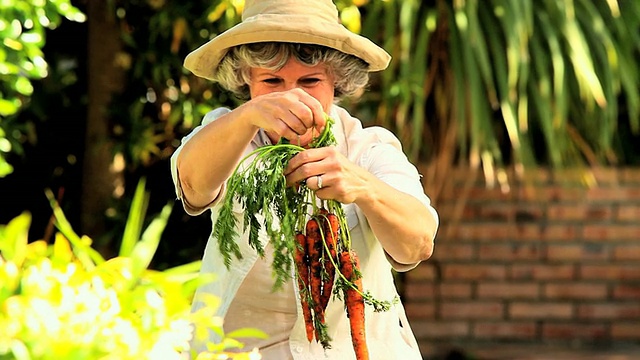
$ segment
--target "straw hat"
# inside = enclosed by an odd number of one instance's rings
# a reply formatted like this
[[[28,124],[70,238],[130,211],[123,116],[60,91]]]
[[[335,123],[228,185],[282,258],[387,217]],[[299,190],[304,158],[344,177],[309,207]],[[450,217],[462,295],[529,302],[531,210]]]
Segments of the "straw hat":
[[[313,44],[329,47],[360,58],[369,64],[369,71],[378,71],[386,68],[391,58],[387,52],[368,39],[352,32],[347,29],[340,23],[337,8],[331,0],[246,0],[241,22],[188,54],[184,62],[184,66],[197,76],[212,79],[218,65],[229,48],[243,44],[261,42],[287,42]]]

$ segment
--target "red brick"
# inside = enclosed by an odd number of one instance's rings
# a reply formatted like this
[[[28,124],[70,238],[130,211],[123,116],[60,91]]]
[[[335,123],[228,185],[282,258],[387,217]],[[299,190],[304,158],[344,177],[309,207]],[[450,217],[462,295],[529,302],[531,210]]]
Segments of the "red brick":
[[[586,210],[585,214],[584,221],[607,221],[613,219],[613,211],[612,206],[606,205],[604,206],[589,206]]]
[[[585,197],[586,193],[586,189],[577,187],[568,187],[555,185],[544,189],[545,195],[538,200],[545,202],[572,202],[583,201]]]
[[[584,339],[598,339],[607,338],[609,334],[608,325],[602,324],[564,323],[544,323],[542,326],[542,337],[549,340],[560,339],[572,340],[581,338]]]
[[[406,279],[408,282],[428,280],[434,280],[436,277],[436,271],[435,266],[427,261],[417,266],[417,267],[406,273]]]
[[[518,205],[515,209],[512,220],[519,224],[522,223],[531,223],[538,222],[544,218],[543,208],[536,204],[526,206],[522,205]]]
[[[469,189],[468,196],[469,202],[482,201],[506,201],[510,200],[514,196],[511,193],[502,191],[499,186],[492,188],[488,188],[485,186],[474,186]],[[456,194],[456,198],[459,198],[460,193],[459,192]]]
[[[589,201],[609,202],[614,201],[624,201],[628,199],[628,192],[625,188],[619,187],[610,187],[612,188],[604,187],[596,187],[588,190],[586,194],[586,199]]]
[[[499,262],[507,261],[511,262],[515,260],[536,260],[540,258],[540,244],[513,243],[515,244],[503,245],[482,245],[479,249],[479,260],[495,260]]]
[[[470,326],[467,322],[461,321],[443,321],[445,322],[420,320],[411,322],[412,329],[416,338],[420,339],[427,338],[425,339],[434,338],[459,338],[468,336],[470,331]]]
[[[443,267],[443,277],[445,281],[456,280],[477,280],[500,279],[505,279],[506,275],[506,270],[505,266],[497,265],[475,265],[453,264],[445,264]]]
[[[640,168],[634,167],[632,168],[625,168],[620,170],[620,177],[623,183],[630,184],[640,184]]]
[[[637,222],[638,219],[640,219],[640,205],[631,205],[619,204],[615,218],[617,221],[624,222]]]
[[[543,289],[544,297],[554,300],[577,299],[585,299],[596,300],[605,299],[608,294],[607,284],[570,283],[557,283],[555,284],[546,284]]]
[[[636,302],[631,303],[612,303],[590,304],[583,304],[578,306],[578,317],[585,319],[595,319],[602,320],[606,319],[611,320],[627,320],[636,319],[640,320],[640,303]]]
[[[637,202],[640,198],[640,187],[629,187],[625,189],[625,201],[630,201]]]
[[[555,204],[549,205],[547,215],[549,220],[556,221],[579,220],[584,219],[585,213],[585,209],[586,205],[582,204],[565,204],[561,203],[559,204]]]
[[[406,302],[404,305],[407,316],[410,320],[415,319],[434,319],[436,312],[436,305],[433,303]]]
[[[615,260],[632,260],[636,261],[640,260],[640,244],[635,245],[625,245],[615,246],[613,250],[612,259]]]
[[[578,235],[581,231],[581,225],[574,225],[565,224],[561,225],[547,225],[542,228],[540,232],[540,239],[547,241],[573,241],[577,239]]]
[[[515,280],[569,280],[574,279],[576,270],[574,265],[554,265],[532,264],[516,264],[511,267],[508,278]]]
[[[539,298],[539,285],[535,283],[488,283],[484,282],[479,284],[477,289],[478,297],[482,299],[491,298],[498,298],[506,300],[515,299],[534,299]]]
[[[605,240],[609,241],[616,240],[626,240],[635,241],[640,239],[640,226],[636,224],[628,225],[598,224],[590,224],[592,225],[585,224],[583,231],[583,238],[586,240],[599,240],[597,241]]]
[[[498,301],[494,302],[446,302],[441,305],[440,314],[442,319],[493,319],[502,318],[504,314],[504,307],[502,303]]]
[[[613,339],[623,340],[640,340],[640,323],[636,322],[632,322],[626,323],[616,322],[611,325],[611,335]]]
[[[474,337],[481,339],[533,339],[536,335],[536,324],[533,322],[479,322],[474,325],[473,332]]]
[[[581,279],[598,280],[610,280],[614,281],[629,280],[640,280],[640,265],[623,265],[611,264],[609,265],[579,265],[579,276]]]
[[[511,240],[515,231],[515,224],[507,223],[468,223],[463,225],[458,224],[447,233],[451,238],[462,240],[487,241],[500,241]]]
[[[514,206],[510,203],[505,203],[491,204],[481,203],[479,204],[470,204],[469,206],[476,209],[477,218],[474,220],[489,221],[506,221],[513,220],[515,215],[515,211]]]
[[[508,311],[510,319],[568,319],[572,317],[573,310],[573,306],[570,304],[562,302],[530,303],[532,302],[517,302],[509,305]]]
[[[552,178],[553,182],[569,187],[584,187],[590,183],[594,183],[596,179],[594,174],[590,168],[566,168],[553,170],[552,174]]]
[[[431,299],[434,297],[435,289],[435,285],[431,282],[411,282],[406,285],[404,295],[407,301],[419,301],[427,299]]]
[[[595,179],[596,183],[601,186],[619,186],[622,181],[622,173],[619,169],[615,168],[590,168],[589,171]]]
[[[454,260],[472,260],[476,258],[476,246],[472,244],[458,244],[445,243],[441,244],[436,244],[433,256],[437,259],[446,259],[447,261]]]
[[[525,242],[530,241],[539,241],[542,237],[542,226],[538,223],[518,223],[515,227],[514,232],[514,236],[513,241],[521,241]]]
[[[549,197],[549,190],[545,186],[541,186],[537,187],[525,185],[526,186],[519,186],[512,189],[513,195],[516,199],[522,202],[546,202]]]
[[[609,255],[608,247],[603,244],[591,243],[584,244],[566,245],[548,245],[546,251],[546,259],[550,261],[565,261],[604,260],[608,259]]]
[[[528,182],[510,170],[511,190],[504,193],[498,186],[487,190],[481,173],[460,168],[444,175],[429,167],[429,182],[447,178],[443,192],[446,196],[435,195],[441,216],[441,225],[433,261],[426,262],[407,274],[405,306],[413,327],[421,326],[420,346],[424,349],[447,344],[478,341],[515,340],[538,343],[560,341],[564,344],[585,343],[591,340],[640,340],[640,197],[640,168],[612,168],[596,169],[593,173],[572,169],[555,171],[551,177],[547,170],[533,169],[526,173],[534,179]],[[465,198],[464,186],[471,183],[469,198]],[[597,180],[595,187],[587,187],[593,179]]]
[[[537,185],[544,184],[548,183],[551,178],[552,174],[548,169],[544,168],[532,168],[520,173],[516,174],[512,171],[510,175],[513,178],[517,178],[520,186],[532,186]]]
[[[480,216],[479,213],[479,207],[475,207],[468,204],[464,205],[466,206],[459,207],[457,203],[453,202],[443,202],[436,207],[441,220],[441,224],[443,225],[447,224],[447,220],[451,219],[454,226],[460,222],[458,221],[472,220],[476,219]]]
[[[640,299],[640,284],[635,285],[621,284],[617,284],[619,285],[614,285],[612,293],[614,299]]]
[[[439,296],[444,299],[467,299],[471,298],[472,294],[472,288],[471,284],[466,283],[464,284],[460,284],[444,283],[439,285]]]

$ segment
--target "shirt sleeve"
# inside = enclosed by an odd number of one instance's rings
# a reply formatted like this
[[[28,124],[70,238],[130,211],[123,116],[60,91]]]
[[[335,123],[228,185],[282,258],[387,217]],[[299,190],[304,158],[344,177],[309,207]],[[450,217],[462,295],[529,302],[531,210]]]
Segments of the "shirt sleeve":
[[[211,111],[205,115],[201,124],[195,128],[181,140],[181,144],[172,155],[170,161],[171,173],[174,184],[177,199],[181,201],[184,209],[187,214],[194,216],[201,214],[215,204],[216,200],[206,206],[200,207],[195,207],[188,203],[184,197],[182,187],[179,176],[177,166],[177,159],[184,145],[197,133],[203,128],[223,115],[231,111],[227,108],[218,108]],[[225,183],[220,193],[224,192]]]
[[[389,131],[380,127],[371,127],[364,129],[375,139],[363,154],[360,165],[369,171],[379,179],[397,190],[412,196],[421,202],[428,210],[435,221],[437,227],[439,223],[439,218],[437,212],[431,204],[430,198],[425,194],[420,175],[417,169],[408,159],[402,150],[400,141]],[[395,270],[400,271],[408,271],[415,267],[420,263],[410,264],[402,264],[397,262],[387,254],[387,257]]]

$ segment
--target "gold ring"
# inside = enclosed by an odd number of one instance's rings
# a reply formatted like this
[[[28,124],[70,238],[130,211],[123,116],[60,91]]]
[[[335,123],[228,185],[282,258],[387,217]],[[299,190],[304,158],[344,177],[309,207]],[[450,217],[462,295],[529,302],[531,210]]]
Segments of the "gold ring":
[[[318,175],[317,177],[318,189],[322,189],[323,185],[322,184],[322,179],[321,175]]]

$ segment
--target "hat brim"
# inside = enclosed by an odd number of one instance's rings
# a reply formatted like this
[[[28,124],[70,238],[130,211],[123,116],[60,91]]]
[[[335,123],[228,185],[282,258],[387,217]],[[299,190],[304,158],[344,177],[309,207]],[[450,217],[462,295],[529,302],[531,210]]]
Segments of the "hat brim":
[[[288,42],[320,45],[335,49],[362,59],[369,65],[368,71],[378,71],[386,69],[392,57],[383,49],[368,39],[350,31],[340,24],[323,22],[311,24],[308,18],[294,15],[274,15],[264,14],[249,18],[217,36],[188,54],[184,62],[184,66],[195,75],[207,79],[212,79],[221,60],[230,47],[245,44],[263,42]]]

